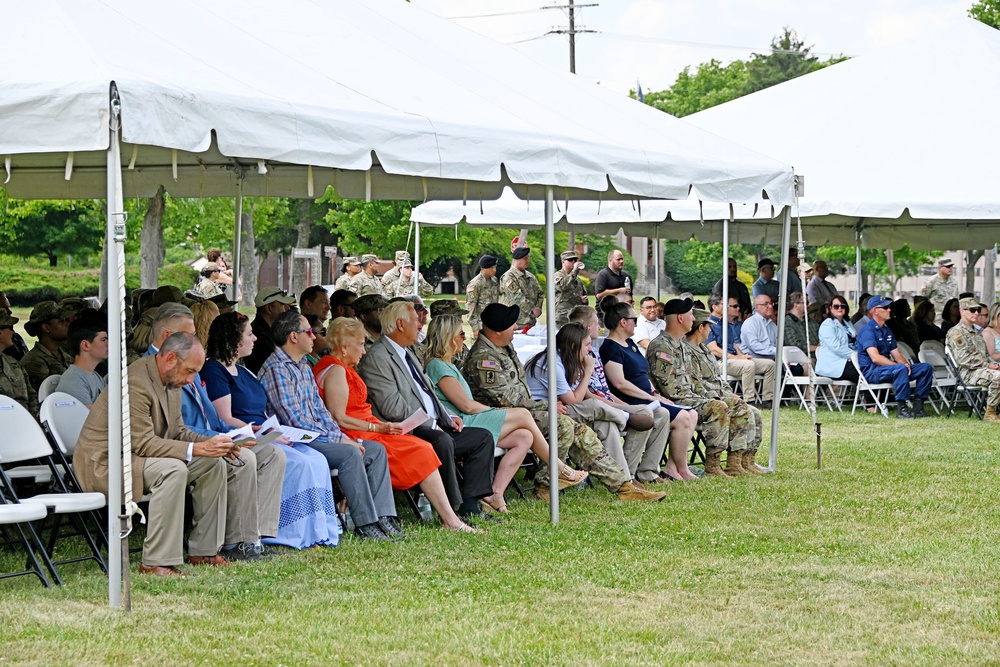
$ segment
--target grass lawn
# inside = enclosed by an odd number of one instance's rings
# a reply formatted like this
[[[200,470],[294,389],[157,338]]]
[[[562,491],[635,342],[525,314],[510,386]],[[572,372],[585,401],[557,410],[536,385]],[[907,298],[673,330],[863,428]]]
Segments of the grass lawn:
[[[784,409],[781,418],[783,437],[776,475],[672,485],[663,504],[621,504],[602,488],[563,494],[562,523],[549,526],[546,504],[512,502],[513,516],[484,537],[460,536],[416,524],[405,506],[399,506],[411,539],[396,545],[362,543],[347,537],[338,548],[294,553],[254,566],[242,564],[223,570],[197,569],[189,581],[164,581],[135,574],[137,555],[133,555],[133,613],[112,612],[106,608],[106,580],[92,563],[62,566],[63,587],[45,591],[34,577],[0,581],[0,664],[126,664],[623,665],[709,664],[713,665],[996,664],[1000,657],[1000,554],[992,474],[1000,465],[995,427],[960,416],[904,422],[877,417],[821,414],[824,436],[824,470],[816,470],[814,438],[807,413]],[[7,553],[0,562],[9,571],[23,561]]]

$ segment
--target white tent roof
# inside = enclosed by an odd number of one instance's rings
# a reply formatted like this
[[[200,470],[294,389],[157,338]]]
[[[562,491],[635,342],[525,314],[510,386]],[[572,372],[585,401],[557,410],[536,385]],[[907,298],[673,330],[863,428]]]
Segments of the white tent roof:
[[[799,212],[810,225],[830,225],[842,229],[861,226],[866,247],[898,247],[905,242],[916,248],[970,248],[990,246],[1000,238],[1000,137],[995,119],[1000,105],[1000,32],[970,18],[935,27],[926,35],[852,59],[685,118],[700,127],[739,141],[793,165],[796,172],[805,175],[805,197],[800,200]]]
[[[790,200],[791,168],[571,75],[550,70],[513,50],[399,0],[219,0],[175,0],[167,4],[118,0],[39,0],[4,3],[6,60],[0,76],[0,152],[11,167],[0,179],[13,197],[104,197],[110,83],[114,82],[121,97],[125,193],[148,197],[161,182],[176,196],[228,195],[233,193],[237,167],[248,168],[244,194],[306,195],[333,184],[342,196],[360,198],[497,197],[505,183],[523,195],[541,197],[541,184],[558,186],[560,196],[626,195],[683,198],[692,190],[705,200],[730,201],[767,196],[779,205]],[[65,180],[67,152],[74,152],[71,179]],[[258,160],[267,161],[267,176],[258,175]]]

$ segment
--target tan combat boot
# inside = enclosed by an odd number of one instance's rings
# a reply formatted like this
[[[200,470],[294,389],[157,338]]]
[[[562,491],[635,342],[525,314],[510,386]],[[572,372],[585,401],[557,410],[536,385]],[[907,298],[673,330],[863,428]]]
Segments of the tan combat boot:
[[[744,450],[742,464],[744,471],[753,474],[766,474],[757,464],[755,460],[756,450]]]
[[[548,486],[540,485],[536,484],[533,494],[535,499],[546,503],[550,502],[550,489]]]
[[[742,451],[730,451],[726,460],[726,467],[724,471],[726,475],[734,477],[742,475],[747,473],[742,466]]]
[[[657,501],[661,501],[665,498],[666,494],[662,492],[653,492],[641,488],[629,481],[622,485],[619,489],[616,494],[619,500],[624,501],[645,501],[650,502]]]
[[[722,452],[721,450],[713,453],[706,453],[705,464],[705,471],[706,475],[716,477],[727,477],[726,473],[722,470],[720,461]]]
[[[1000,422],[1000,415],[998,415],[996,406],[987,406],[984,416],[984,421],[991,422]]]

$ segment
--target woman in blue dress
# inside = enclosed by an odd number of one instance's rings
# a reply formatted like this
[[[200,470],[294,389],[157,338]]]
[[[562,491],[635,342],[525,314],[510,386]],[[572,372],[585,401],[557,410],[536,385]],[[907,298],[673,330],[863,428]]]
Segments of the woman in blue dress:
[[[440,315],[431,319],[425,344],[426,353],[425,370],[434,385],[435,392],[445,408],[453,414],[461,417],[465,425],[484,428],[491,431],[499,448],[506,450],[494,476],[493,495],[482,500],[499,513],[507,511],[503,493],[519,467],[529,448],[547,466],[549,459],[549,445],[526,408],[492,408],[474,400],[469,386],[459,370],[452,362],[453,357],[462,347],[465,337],[461,319],[454,315]],[[560,462],[559,489],[578,484],[588,477],[587,472],[575,470]]]
[[[287,464],[282,489],[278,536],[263,540],[268,543],[302,549],[318,545],[337,546],[341,529],[336,511],[329,466],[324,456],[310,447],[291,443],[282,437],[275,441],[286,455]],[[237,365],[237,361],[251,353],[255,339],[248,317],[237,312],[219,315],[211,325],[206,360],[201,373],[207,392],[222,420],[236,428],[252,424],[258,428],[266,419],[266,396],[262,386],[254,374],[244,367]]]

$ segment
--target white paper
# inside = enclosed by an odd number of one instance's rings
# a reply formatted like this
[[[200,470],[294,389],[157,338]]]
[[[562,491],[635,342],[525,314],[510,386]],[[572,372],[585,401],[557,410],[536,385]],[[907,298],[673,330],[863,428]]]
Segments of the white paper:
[[[279,425],[278,427],[286,438],[293,442],[308,443],[320,437],[320,432],[309,431],[289,426]]]
[[[658,400],[653,400],[648,406],[650,409],[654,411],[659,408],[663,406],[662,405]]]
[[[402,422],[399,425],[403,433],[408,433],[418,426],[426,422],[429,418],[428,414],[423,409],[419,409],[418,411]]]
[[[249,424],[243,427],[231,430],[226,434],[235,442],[247,439],[252,439],[256,437],[252,428],[252,424]]]
[[[280,430],[280,425],[275,414],[268,418],[261,424],[259,432],[264,433],[269,430],[275,428],[279,428]]]

